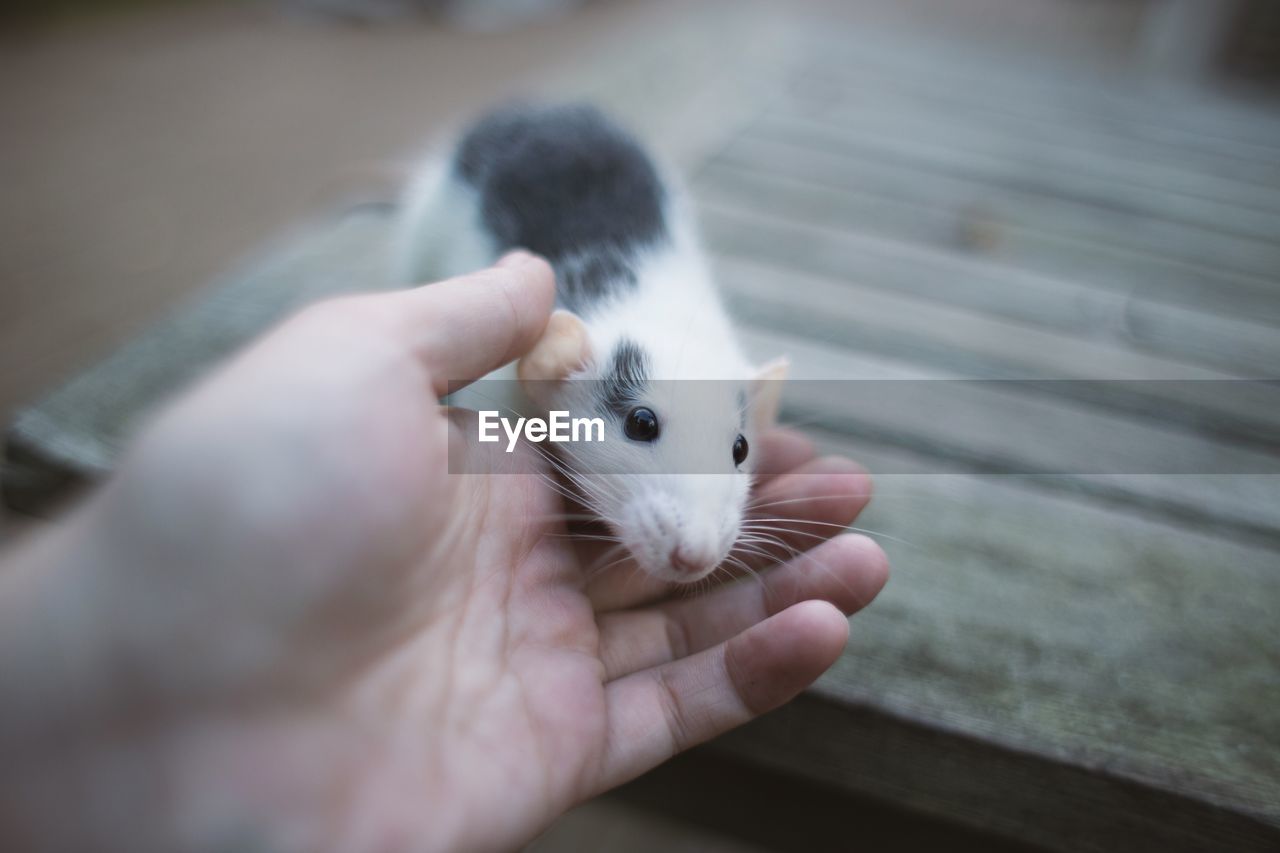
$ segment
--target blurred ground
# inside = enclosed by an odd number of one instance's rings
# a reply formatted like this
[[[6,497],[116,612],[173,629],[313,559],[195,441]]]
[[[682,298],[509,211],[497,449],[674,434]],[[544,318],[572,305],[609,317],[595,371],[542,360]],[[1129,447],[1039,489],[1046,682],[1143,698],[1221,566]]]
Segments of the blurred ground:
[[[164,6],[7,34],[0,56],[0,101],[6,117],[0,148],[5,190],[0,195],[0,420],[66,374],[121,342],[233,262],[359,187],[386,187],[397,164],[437,127],[501,95],[644,41],[644,34],[722,9],[725,16],[755,15],[771,5],[697,0],[630,2],[605,0],[560,20],[502,35],[468,37],[425,24],[367,28],[285,17],[267,5],[212,2]],[[1137,3],[1042,0],[973,0],[965,5],[934,0],[865,0],[849,3],[808,3],[795,13],[873,29],[916,30],[985,42],[994,50],[1051,51],[1089,61],[1120,64],[1133,37]]]

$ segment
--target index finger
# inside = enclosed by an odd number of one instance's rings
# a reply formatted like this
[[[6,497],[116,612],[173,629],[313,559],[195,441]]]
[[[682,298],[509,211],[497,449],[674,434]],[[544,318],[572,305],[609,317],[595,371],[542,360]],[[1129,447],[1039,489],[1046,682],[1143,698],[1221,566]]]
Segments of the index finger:
[[[545,259],[519,250],[508,255],[491,268],[396,294],[398,318],[416,353],[428,371],[436,395],[448,394],[451,383],[469,383],[531,350],[544,330],[556,297],[554,273]]]

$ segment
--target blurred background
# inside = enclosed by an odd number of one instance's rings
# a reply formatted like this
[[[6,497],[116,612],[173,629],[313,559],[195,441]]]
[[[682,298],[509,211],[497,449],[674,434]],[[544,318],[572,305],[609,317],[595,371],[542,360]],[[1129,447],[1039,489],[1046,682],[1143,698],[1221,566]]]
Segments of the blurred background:
[[[1266,0],[860,0],[792,3],[712,0],[283,0],[279,2],[30,0],[6,5],[0,37],[0,414],[9,429],[4,474],[9,534],[54,513],[68,486],[101,477],[147,407],[281,312],[327,292],[381,285],[379,261],[397,187],[414,161],[459,122],[512,93],[588,97],[614,111],[687,174],[727,298],[754,353],[786,353],[811,378],[1129,379],[1143,382],[1098,400],[1044,399],[1022,389],[991,397],[992,421],[1124,435],[1127,470],[1269,470],[1280,448],[1275,387],[1226,401],[1199,393],[1193,383],[1276,378],[1280,344],[1280,6]],[[1005,441],[998,428],[858,409],[854,400],[793,400],[791,414],[831,450],[856,454],[874,471],[931,470],[927,476],[883,476],[865,525],[885,535],[896,573],[883,597],[857,622],[848,655],[818,687],[789,708],[570,815],[535,850],[919,849],[1275,849],[1280,843],[1280,489],[1273,476],[1060,475],[1046,442]]]
[[[6,128],[0,139],[6,191],[1,195],[0,300],[0,412],[7,413],[95,353],[101,353],[289,224],[317,211],[371,173],[400,163],[439,128],[534,80],[601,72],[614,52],[658,51],[678,30],[697,26],[714,38],[717,21],[742,28],[742,18],[783,18],[788,32],[802,19],[881,47],[903,37],[1044,61],[1048,56],[1113,75],[1165,75],[1204,81],[1275,81],[1278,31],[1274,4],[1127,0],[869,0],[783,4],[687,2],[516,3],[515,19],[504,22],[493,1],[495,21],[450,23],[447,4],[393,0],[291,0],[278,3],[55,0],[7,4],[0,81]]]

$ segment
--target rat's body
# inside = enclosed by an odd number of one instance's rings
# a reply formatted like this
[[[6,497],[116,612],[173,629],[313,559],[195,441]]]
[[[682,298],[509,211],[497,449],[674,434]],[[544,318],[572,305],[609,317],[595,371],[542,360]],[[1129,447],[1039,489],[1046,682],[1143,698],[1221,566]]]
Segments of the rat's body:
[[[645,570],[667,580],[691,581],[709,574],[727,555],[740,530],[754,461],[747,452],[760,425],[757,387],[750,381],[756,373],[741,351],[714,286],[681,195],[631,137],[587,106],[536,107],[514,106],[491,113],[466,131],[447,162],[428,165],[412,184],[406,201],[399,248],[399,276],[404,283],[434,280],[483,267],[513,247],[543,255],[556,271],[558,312],[539,346],[521,362],[521,379],[542,389],[540,404],[605,418],[605,443],[561,445],[556,448],[588,506],[610,525]]]

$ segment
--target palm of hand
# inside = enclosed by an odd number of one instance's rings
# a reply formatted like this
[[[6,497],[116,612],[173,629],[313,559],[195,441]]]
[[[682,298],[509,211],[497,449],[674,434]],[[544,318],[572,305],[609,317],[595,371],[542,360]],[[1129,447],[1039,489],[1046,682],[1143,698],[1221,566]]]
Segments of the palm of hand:
[[[870,600],[884,580],[880,552],[861,538],[830,542],[822,557],[772,570],[763,581],[723,587],[701,598],[660,601],[669,586],[647,579],[629,562],[593,576],[594,550],[563,535],[561,499],[535,455],[527,454],[508,463],[502,476],[450,474],[449,512],[433,518],[432,548],[416,563],[435,589],[432,606],[401,645],[389,649],[356,690],[372,717],[392,726],[389,742],[422,744],[421,731],[431,732],[430,744],[410,762],[413,772],[393,786],[439,792],[431,828],[439,839],[440,811],[456,819],[461,846],[488,849],[517,845],[571,805],[628,779],[681,750],[786,700],[825,668],[844,640],[841,631],[823,633],[824,612],[789,612],[793,622],[752,634],[751,626],[809,597],[828,598],[850,613]],[[837,460],[816,460],[806,441],[780,431],[765,443],[788,469],[768,477],[761,491],[819,524],[846,524],[866,501],[863,475]],[[421,812],[411,808],[405,832],[419,837],[429,828],[414,825]],[[732,647],[743,658],[760,651],[759,660],[731,663]],[[761,673],[774,678],[760,686],[747,683]],[[796,670],[788,674],[769,670],[771,662]],[[435,779],[416,775],[428,766]]]
[[[530,456],[517,459],[526,475],[445,474],[449,421],[433,403],[441,375],[480,375],[531,345],[550,306],[550,289],[488,273],[489,277],[323,309],[267,339],[186,403],[159,433],[188,437],[230,411],[229,439],[208,444],[200,460],[201,503],[223,512],[177,534],[188,570],[178,583],[224,601],[226,589],[243,589],[243,611],[210,611],[188,622],[193,634],[261,633],[277,651],[266,665],[224,666],[217,646],[206,649],[205,670],[227,670],[236,694],[252,698],[231,724],[194,735],[179,751],[177,776],[194,792],[235,789],[269,821],[292,815],[307,848],[364,849],[423,845],[471,849],[505,848],[524,842],[572,804],[636,776],[676,753],[788,700],[831,665],[846,641],[846,615],[870,601],[885,581],[885,558],[867,539],[827,534],[848,524],[867,501],[867,477],[844,459],[817,459],[809,443],[783,431],[766,438],[758,499],[793,529],[788,543],[805,554],[775,568],[756,560],[762,579],[671,600],[627,564],[589,576],[591,555],[562,535],[560,497]],[[178,459],[153,438],[140,466],[147,503],[138,516],[152,520],[166,506],[192,503],[185,484],[158,490]],[[242,535],[265,511],[278,531],[245,543]],[[505,300],[512,309],[503,326],[490,315]],[[261,492],[271,500],[247,506],[242,495]],[[424,341],[418,328],[429,319],[438,333]],[[170,442],[181,456],[189,441]]]

